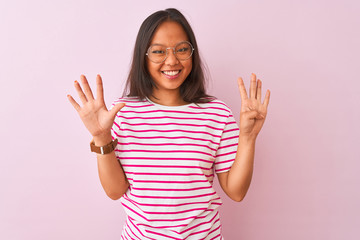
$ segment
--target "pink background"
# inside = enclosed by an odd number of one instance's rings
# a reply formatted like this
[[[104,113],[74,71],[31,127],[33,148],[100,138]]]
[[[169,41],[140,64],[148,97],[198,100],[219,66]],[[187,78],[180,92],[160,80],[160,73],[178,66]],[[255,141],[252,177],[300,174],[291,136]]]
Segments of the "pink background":
[[[251,187],[244,201],[237,203],[230,200],[221,192],[224,202],[221,213],[225,239],[287,240],[308,239],[359,239],[360,213],[360,181],[359,106],[360,6],[359,1],[288,1],[284,0],[205,1],[107,1],[71,0],[55,1],[35,0],[31,1],[17,0],[0,2],[0,54],[1,106],[0,219],[0,239],[45,239],[119,239],[125,217],[121,204],[106,197],[98,178],[96,158],[89,150],[90,136],[65,96],[70,93],[77,98],[72,82],[84,73],[94,85],[96,73],[103,76],[107,104],[120,95],[128,72],[131,54],[137,32],[143,20],[152,12],[169,7],[181,9],[194,28],[201,53],[208,65],[211,75],[210,93],[225,101],[239,119],[240,101],[236,80],[241,75],[248,85],[252,71],[263,81],[264,88],[272,91],[267,121],[257,141],[255,170]]]

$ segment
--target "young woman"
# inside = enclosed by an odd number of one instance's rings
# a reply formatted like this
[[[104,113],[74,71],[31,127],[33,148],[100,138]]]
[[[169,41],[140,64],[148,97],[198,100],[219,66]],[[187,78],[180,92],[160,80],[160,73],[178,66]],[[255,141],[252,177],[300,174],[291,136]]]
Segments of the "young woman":
[[[128,216],[122,232],[122,239],[222,239],[218,207],[223,203],[212,186],[215,172],[224,192],[235,201],[241,201],[245,196],[252,178],[255,143],[256,138],[264,123],[271,92],[266,92],[265,101],[261,101],[261,81],[256,79],[255,74],[251,76],[250,91],[248,97],[242,78],[238,79],[241,101],[240,128],[238,128],[231,111],[223,102],[207,95],[204,86],[205,79],[194,33],[184,16],[177,9],[167,9],[153,13],[145,20],[140,28],[135,45],[133,60],[124,97],[115,101],[109,111],[104,102],[102,78],[98,75],[96,79],[97,89],[95,99],[85,76],[81,76],[82,89],[79,83],[75,80],[75,87],[83,104],[82,108],[69,94],[69,100],[79,114],[84,124],[92,135],[91,150],[97,153],[99,175],[101,183],[107,195],[112,199],[120,199]]]

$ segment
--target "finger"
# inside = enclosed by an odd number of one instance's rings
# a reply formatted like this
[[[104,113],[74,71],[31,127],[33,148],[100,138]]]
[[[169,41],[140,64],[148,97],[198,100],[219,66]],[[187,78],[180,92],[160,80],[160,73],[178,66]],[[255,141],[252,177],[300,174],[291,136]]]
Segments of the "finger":
[[[119,103],[117,104],[112,108],[110,112],[112,116],[116,117],[115,116],[125,105],[125,103]]]
[[[267,109],[269,103],[270,97],[270,90],[267,90],[264,101],[264,103],[263,103]]]
[[[82,90],[81,86],[80,85],[78,81],[77,83],[76,79],[74,82],[75,88],[83,104],[86,104],[87,103],[87,99],[83,91]]]
[[[262,95],[261,90],[262,84],[261,80],[258,80],[257,85],[256,97],[257,101],[261,104],[261,93]]]
[[[77,111],[79,111],[81,108],[79,104],[75,101],[71,95],[67,95],[68,99],[75,109]]]
[[[84,90],[86,97],[88,100],[89,101],[94,100],[93,94],[88,82],[85,76],[83,75],[80,76],[81,80]]]
[[[103,86],[102,79],[100,75],[98,73],[96,80],[97,88],[96,99],[99,99],[104,102]]]
[[[255,99],[256,97],[256,76],[253,72],[251,76],[250,87],[250,94],[249,98],[251,98]]]
[[[248,100],[248,98],[245,86],[242,78],[240,76],[238,79],[238,84],[239,90],[241,97],[242,102],[244,102],[247,98]]]

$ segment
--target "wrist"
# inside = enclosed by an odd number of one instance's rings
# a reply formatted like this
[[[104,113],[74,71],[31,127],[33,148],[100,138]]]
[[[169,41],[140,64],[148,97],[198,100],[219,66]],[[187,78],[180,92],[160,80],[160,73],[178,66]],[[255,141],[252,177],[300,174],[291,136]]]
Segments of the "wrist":
[[[95,136],[93,136],[93,139],[96,146],[103,146],[110,143],[113,140],[110,132],[108,133]]]
[[[241,141],[244,145],[244,143],[253,144],[256,142],[257,135],[247,134],[240,133],[239,136],[239,142]]]
[[[106,136],[101,136],[100,138],[96,136],[97,137],[96,139],[97,143],[96,144],[94,139],[90,142],[90,146],[91,152],[95,152],[95,153],[103,155],[108,154],[114,151],[116,148],[118,141],[117,137],[113,142],[111,135],[104,135]],[[109,140],[110,139],[112,140]]]

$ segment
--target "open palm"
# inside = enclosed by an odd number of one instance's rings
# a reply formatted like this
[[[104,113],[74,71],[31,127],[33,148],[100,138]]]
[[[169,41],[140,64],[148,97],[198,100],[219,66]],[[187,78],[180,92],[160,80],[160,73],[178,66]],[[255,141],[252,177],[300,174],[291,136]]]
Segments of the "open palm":
[[[102,80],[100,75],[97,75],[96,81],[97,87],[97,95],[95,100],[92,92],[87,80],[85,76],[81,74],[81,80],[84,90],[84,92],[80,85],[76,80],[74,84],[81,101],[82,101],[83,107],[82,107],[74,100],[72,96],[68,95],[69,100],[78,113],[85,126],[93,137],[109,134],[115,118],[116,113],[126,104],[122,103],[115,105],[109,112],[106,106],[104,101]]]
[[[271,91],[267,90],[263,104],[261,101],[261,92],[262,82],[256,79],[256,75],[252,74],[250,83],[250,87],[249,96],[248,96],[242,77],[238,78],[238,84],[241,97],[240,125],[240,134],[248,136],[256,137],[260,131],[264,123],[267,113],[267,109],[269,102],[270,96],[270,92]]]

